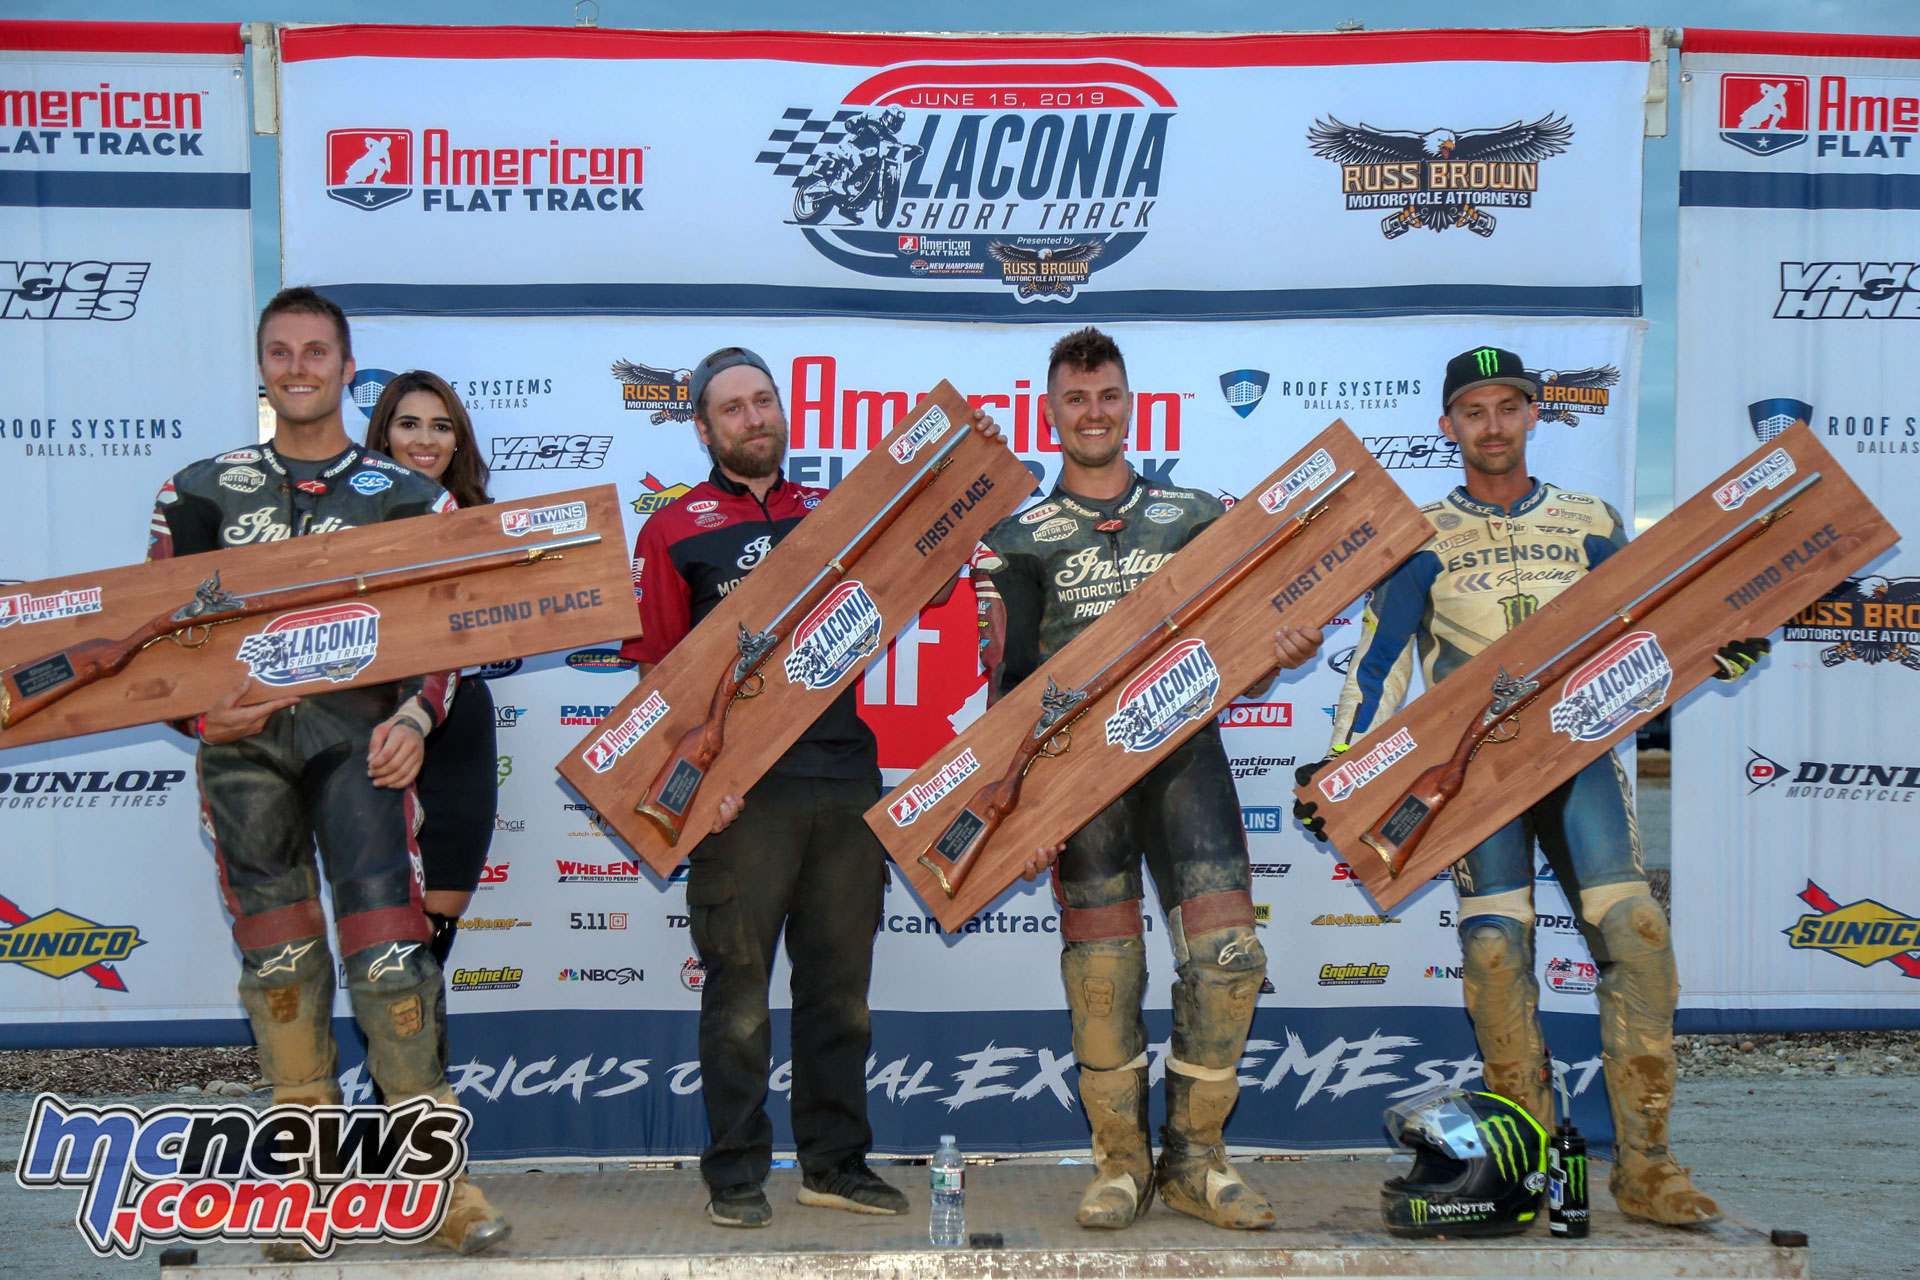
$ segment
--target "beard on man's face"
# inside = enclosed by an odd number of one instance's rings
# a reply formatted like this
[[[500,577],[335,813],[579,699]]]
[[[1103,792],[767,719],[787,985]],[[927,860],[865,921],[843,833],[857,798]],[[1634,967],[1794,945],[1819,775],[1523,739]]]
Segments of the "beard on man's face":
[[[712,447],[716,459],[725,470],[743,479],[756,480],[773,475],[784,460],[785,446],[785,431],[777,428],[764,428],[724,444],[716,441]]]

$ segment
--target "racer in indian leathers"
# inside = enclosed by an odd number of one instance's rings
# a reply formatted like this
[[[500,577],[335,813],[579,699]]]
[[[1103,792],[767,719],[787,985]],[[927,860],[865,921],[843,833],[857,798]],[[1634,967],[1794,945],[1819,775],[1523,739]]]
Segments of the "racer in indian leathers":
[[[1156,1189],[1169,1206],[1217,1225],[1248,1230],[1273,1226],[1275,1211],[1226,1160],[1222,1129],[1238,1095],[1237,1073],[1267,961],[1255,931],[1247,848],[1238,800],[1217,728],[1210,722],[1063,844],[1040,855],[1058,855],[1053,887],[1061,909],[1062,969],[1083,1104],[1090,1123],[1096,1173],[1077,1210],[1081,1225],[1123,1229],[1146,1210]],[[1063,454],[1060,481],[1042,503],[995,526],[974,558],[988,626],[983,657],[996,695],[1012,689],[1225,511],[1222,502],[1206,494],[1150,484],[1128,464],[1124,450],[1133,404],[1121,351],[1106,334],[1088,327],[1064,337],[1051,351],[1045,404]],[[1147,1127],[1149,1084],[1146,1029],[1140,1012],[1146,983],[1141,852],[1169,924],[1177,966],[1162,1153],[1156,1168]],[[1322,639],[1318,630],[1287,627],[1276,633],[1276,664],[1295,667],[1311,660]]]
[[[1667,1133],[1676,1072],[1672,1035],[1678,983],[1667,917],[1647,885],[1628,781],[1616,756],[1610,751],[1468,853],[1454,868],[1464,960],[1464,998],[1478,1040],[1487,1090],[1520,1103],[1547,1130],[1553,1130],[1547,1054],[1537,1015],[1539,991],[1534,962],[1533,847],[1537,841],[1565,891],[1599,970],[1600,1034],[1617,1151],[1610,1187],[1623,1212],[1669,1225],[1700,1226],[1718,1219],[1718,1207],[1671,1157]],[[1444,499],[1421,508],[1433,525],[1434,538],[1375,589],[1364,614],[1363,636],[1338,703],[1331,755],[1296,771],[1300,785],[1399,709],[1417,661],[1428,688],[1563,592],[1627,542],[1620,514],[1599,498],[1556,488],[1528,475],[1524,449],[1537,417],[1538,386],[1517,354],[1485,346],[1461,354],[1447,364],[1440,432],[1458,444],[1466,480]],[[1769,649],[1766,639],[1730,643],[1716,655],[1716,676],[1735,679]],[[1312,804],[1296,803],[1295,814],[1322,841],[1324,822]]]

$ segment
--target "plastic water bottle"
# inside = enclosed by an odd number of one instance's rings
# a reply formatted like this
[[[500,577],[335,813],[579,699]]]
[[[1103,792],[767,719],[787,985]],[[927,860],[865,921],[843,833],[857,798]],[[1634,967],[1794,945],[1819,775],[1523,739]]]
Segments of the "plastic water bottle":
[[[963,1247],[966,1242],[964,1172],[964,1163],[953,1135],[941,1135],[939,1147],[930,1164],[931,1193],[930,1198],[930,1241],[933,1246],[943,1248]]]

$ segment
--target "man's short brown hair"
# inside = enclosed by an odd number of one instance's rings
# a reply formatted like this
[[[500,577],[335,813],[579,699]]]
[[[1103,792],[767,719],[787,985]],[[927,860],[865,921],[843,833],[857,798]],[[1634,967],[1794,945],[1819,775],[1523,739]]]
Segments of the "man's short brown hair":
[[[314,289],[302,286],[284,289],[275,295],[262,310],[256,329],[256,363],[264,357],[264,327],[274,317],[283,314],[306,314],[323,316],[331,319],[335,326],[343,360],[352,358],[350,331],[344,312],[337,304]]]
[[[1117,345],[1111,337],[1095,327],[1088,326],[1068,334],[1055,343],[1051,351],[1048,372],[1049,388],[1057,370],[1063,367],[1082,372],[1089,372],[1111,363],[1119,369],[1124,383],[1126,376],[1125,362]]]

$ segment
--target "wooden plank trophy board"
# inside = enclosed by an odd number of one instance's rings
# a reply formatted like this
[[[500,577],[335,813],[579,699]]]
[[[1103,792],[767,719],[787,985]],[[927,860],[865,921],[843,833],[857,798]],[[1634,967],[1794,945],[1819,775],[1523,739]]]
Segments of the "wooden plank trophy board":
[[[1897,541],[1899,536],[1808,428],[1801,424],[1770,441],[1396,715],[1375,727],[1295,794],[1319,806],[1330,839],[1383,909],[1391,909],[1518,814],[1714,673],[1714,652],[1729,640],[1766,635]]]
[[[1419,547],[1431,533],[1426,520],[1344,423],[1336,422],[1278,468],[1248,495],[868,812],[867,820],[944,930],[954,931],[1000,895],[1035,848],[1065,840],[1272,667],[1275,624],[1323,625]]]
[[[654,871],[664,877],[711,829],[722,796],[744,794],[959,569],[989,527],[1013,511],[1033,486],[1033,477],[1003,442],[989,440],[967,426],[970,405],[944,380],[662,661],[558,766],[560,772]]]
[[[252,674],[261,702],[284,693],[318,693],[625,637],[635,630],[630,571],[616,489],[609,485],[63,577],[5,589],[0,604],[0,748],[198,715]]]

